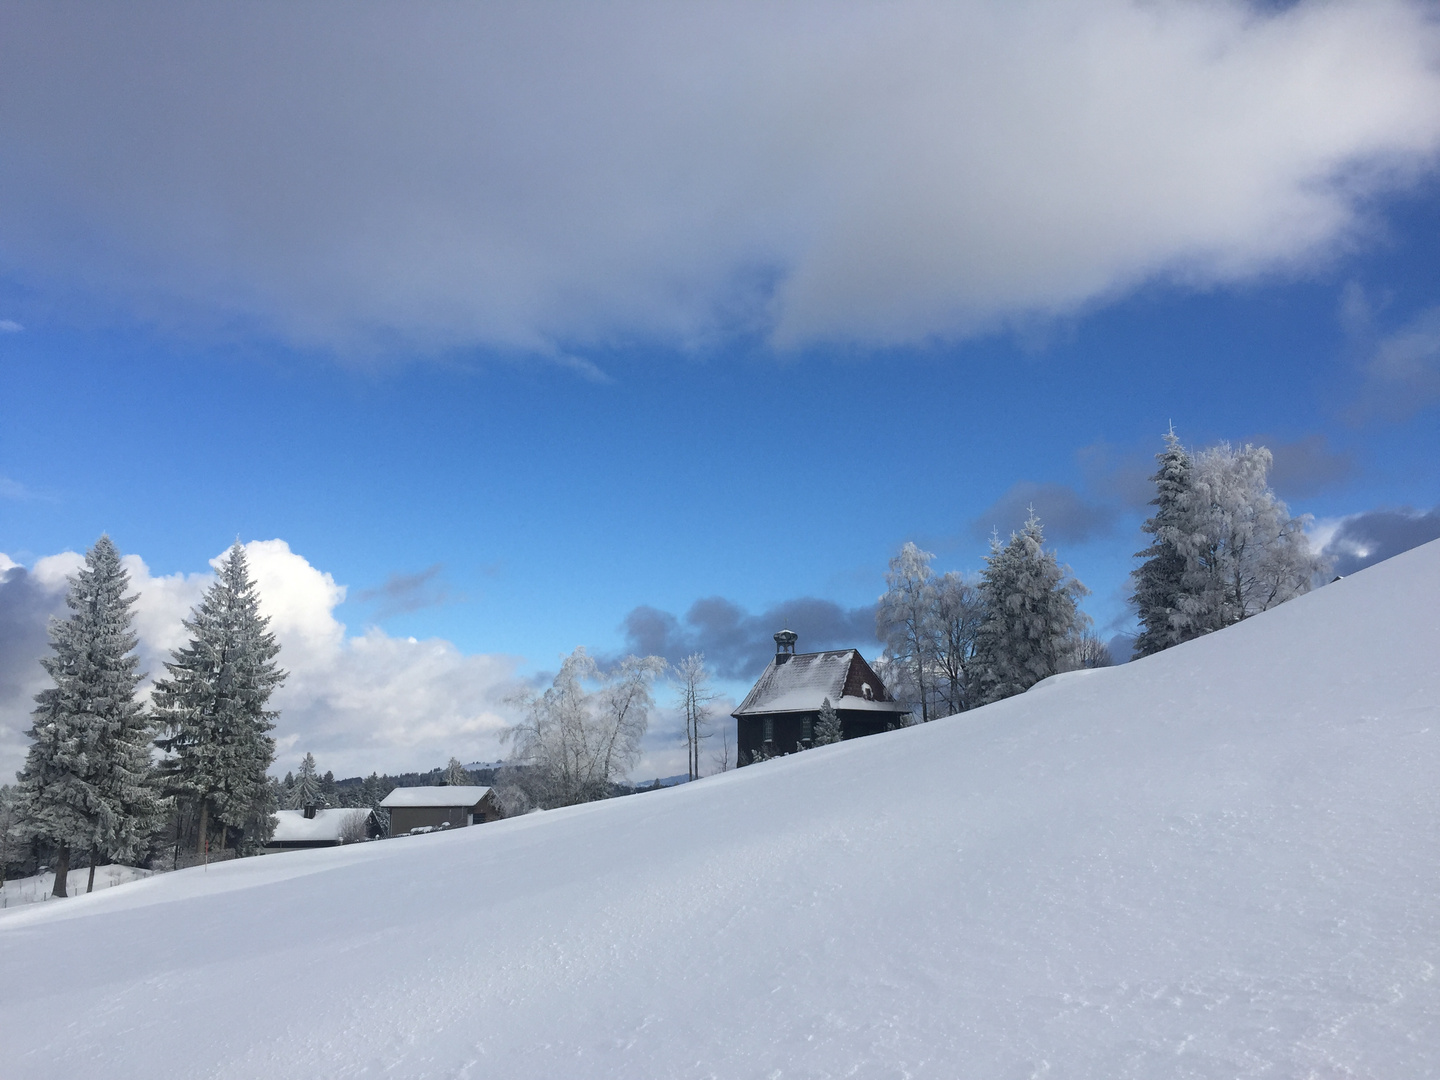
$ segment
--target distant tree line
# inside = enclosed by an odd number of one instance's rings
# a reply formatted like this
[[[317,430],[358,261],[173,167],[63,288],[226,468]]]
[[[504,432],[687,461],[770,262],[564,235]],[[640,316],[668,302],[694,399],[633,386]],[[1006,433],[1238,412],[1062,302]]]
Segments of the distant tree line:
[[[1057,673],[1115,662],[1078,604],[1088,591],[1045,545],[1041,522],[1033,511],[1023,527],[1004,541],[995,535],[980,574],[934,573],[931,554],[908,542],[891,561],[876,616],[877,636],[886,644],[877,668],[896,698],[912,705],[912,719],[923,722],[1012,696]],[[1140,626],[1133,653],[1142,657],[1232,624],[1309,590],[1326,568],[1304,539],[1304,518],[1295,517],[1266,484],[1272,457],[1265,447],[1216,445],[1192,456],[1171,431],[1157,459],[1155,513],[1141,526],[1154,542],[1136,556],[1144,561],[1131,575],[1131,598]]]

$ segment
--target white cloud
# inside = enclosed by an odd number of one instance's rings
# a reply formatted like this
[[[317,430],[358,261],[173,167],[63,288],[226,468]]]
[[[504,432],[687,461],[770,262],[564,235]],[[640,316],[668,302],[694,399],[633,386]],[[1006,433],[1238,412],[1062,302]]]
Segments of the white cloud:
[[[140,3],[89,12],[42,4],[11,12],[0,48],[0,137],[10,149],[0,181],[0,220],[9,271],[37,284],[84,291],[188,332],[239,322],[293,341],[351,349],[484,343],[557,357],[629,334],[692,345],[757,330],[782,347],[834,340],[886,345],[970,333],[1012,318],[1072,311],[1154,278],[1228,282],[1295,265],[1355,236],[1367,198],[1430,165],[1440,139],[1440,26],[1419,0],[1304,2],[1266,13],[1241,2],[975,0],[969,3],[510,5],[235,6]]]
[[[5,319],[0,319],[0,333],[16,333],[23,330],[23,326],[19,323],[13,320]]]
[[[467,760],[490,760],[502,755],[497,733],[509,722],[504,701],[514,687],[517,657],[463,654],[448,641],[391,638],[375,627],[358,636],[349,635],[333,611],[344,600],[345,588],[290,549],[284,540],[253,541],[245,546],[262,605],[282,648],[279,660],[290,676],[271,701],[281,714],[275,733],[279,749],[276,769],[293,768],[305,751],[313,752],[322,766],[340,775],[434,767],[453,754]],[[163,662],[187,637],[182,622],[214,578],[210,572],[153,576],[140,556],[131,554],[123,559],[139,598],[135,610],[142,665],[153,678],[163,674]],[[24,666],[25,684],[0,698],[0,775],[8,775],[22,764],[32,694],[45,682],[37,662]],[[40,622],[60,606],[66,578],[84,562],[81,554],[67,552],[39,559],[28,571],[32,580],[52,597],[49,609],[27,609],[27,619]],[[0,572],[17,564],[0,555]]]

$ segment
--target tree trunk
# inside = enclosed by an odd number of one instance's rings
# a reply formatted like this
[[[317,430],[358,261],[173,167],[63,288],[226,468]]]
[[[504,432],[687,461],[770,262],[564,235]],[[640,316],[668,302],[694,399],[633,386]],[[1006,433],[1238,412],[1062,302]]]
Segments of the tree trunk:
[[[86,894],[92,893],[95,879],[96,864],[98,860],[98,853],[95,847],[92,846],[90,853],[90,860],[88,880]]]
[[[202,799],[200,803],[200,815],[196,854],[200,856],[205,855],[207,850],[206,846],[208,838],[208,800]]]
[[[62,844],[59,848],[55,871],[54,887],[52,893],[53,897],[62,898],[67,897],[67,880],[70,856],[70,850],[68,845]]]

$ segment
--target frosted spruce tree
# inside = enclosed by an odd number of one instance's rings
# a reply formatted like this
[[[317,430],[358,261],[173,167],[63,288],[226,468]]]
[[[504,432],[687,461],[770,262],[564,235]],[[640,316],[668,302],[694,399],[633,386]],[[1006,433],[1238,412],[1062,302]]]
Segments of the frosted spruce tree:
[[[1185,640],[1187,619],[1181,609],[1186,587],[1187,559],[1182,547],[1186,539],[1187,521],[1194,495],[1192,488],[1192,459],[1172,430],[1165,435],[1166,447],[1157,457],[1158,469],[1151,479],[1156,485],[1156,497],[1150,501],[1156,512],[1142,524],[1142,530],[1153,538],[1151,545],[1135,557],[1147,560],[1131,574],[1133,601],[1141,628],[1133,647],[1137,656],[1150,655]]]
[[[270,697],[287,676],[274,662],[280,648],[259,610],[258,590],[249,575],[244,549],[237,540],[222,561],[216,579],[184,624],[191,636],[187,645],[175,651],[166,666],[170,675],[155,687],[156,716],[165,734],[155,742],[167,753],[160,767],[167,791],[196,812],[196,853],[203,852],[216,825],[222,851],[227,844],[230,828],[240,832],[242,852],[254,851],[268,840],[274,828],[274,792],[265,775],[274,758],[274,741],[270,736],[276,714],[266,708]]]
[[[1042,679],[1074,667],[1076,646],[1088,621],[1078,610],[1078,600],[1089,592],[1058,564],[1055,553],[1044,548],[1042,525],[1033,510],[1023,528],[1004,545],[995,537],[980,582],[986,613],[977,634],[976,659],[984,701],[988,703],[1021,693]]]
[[[84,567],[70,579],[66,603],[72,614],[50,627],[52,655],[40,661],[56,685],[37,694],[26,764],[19,775],[20,795],[26,805],[29,832],[55,847],[56,857],[53,895],[64,898],[72,851],[87,851],[91,862],[88,890],[93,888],[95,866],[101,857],[132,858],[145,847],[158,809],[150,783],[150,725],[135,694],[142,677],[134,651],[137,640],[131,627],[136,596],[127,595],[129,580],[113,542],[103,535],[87,554]]]
[[[459,759],[452,756],[449,760],[443,774],[443,780],[446,785],[453,786],[467,786],[473,784],[474,778],[464,767],[463,763]]]
[[[303,809],[308,805],[323,806],[324,802],[322,796],[321,783],[313,755],[307,752],[289,790],[289,809]]]
[[[1221,629],[1308,591],[1315,576],[1323,570],[1323,561],[1311,552],[1304,533],[1305,518],[1292,517],[1285,503],[1268,487],[1267,477],[1273,459],[1268,448],[1246,445],[1236,450],[1225,442],[1197,454],[1190,475],[1190,492],[1183,509],[1181,525],[1176,530],[1175,546],[1186,561],[1177,613],[1172,618],[1182,641]]]
[[[828,697],[825,697],[814,729],[813,746],[826,745],[842,741],[842,732],[840,720]]]

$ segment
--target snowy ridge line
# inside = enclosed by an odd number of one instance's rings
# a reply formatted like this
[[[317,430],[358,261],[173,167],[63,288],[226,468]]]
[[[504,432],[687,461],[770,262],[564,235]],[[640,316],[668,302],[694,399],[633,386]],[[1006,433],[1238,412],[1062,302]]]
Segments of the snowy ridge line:
[[[1426,1076],[1440,1067],[1440,670],[1440,542],[1417,549],[1228,629],[1118,669],[1068,678],[961,716],[811,751],[661,791],[413,839],[242,860],[0,917],[0,1033],[9,1080],[45,1077],[102,1064],[112,1078],[251,1078],[261,1075],[565,1078],[639,1076],[1072,1077]]]

